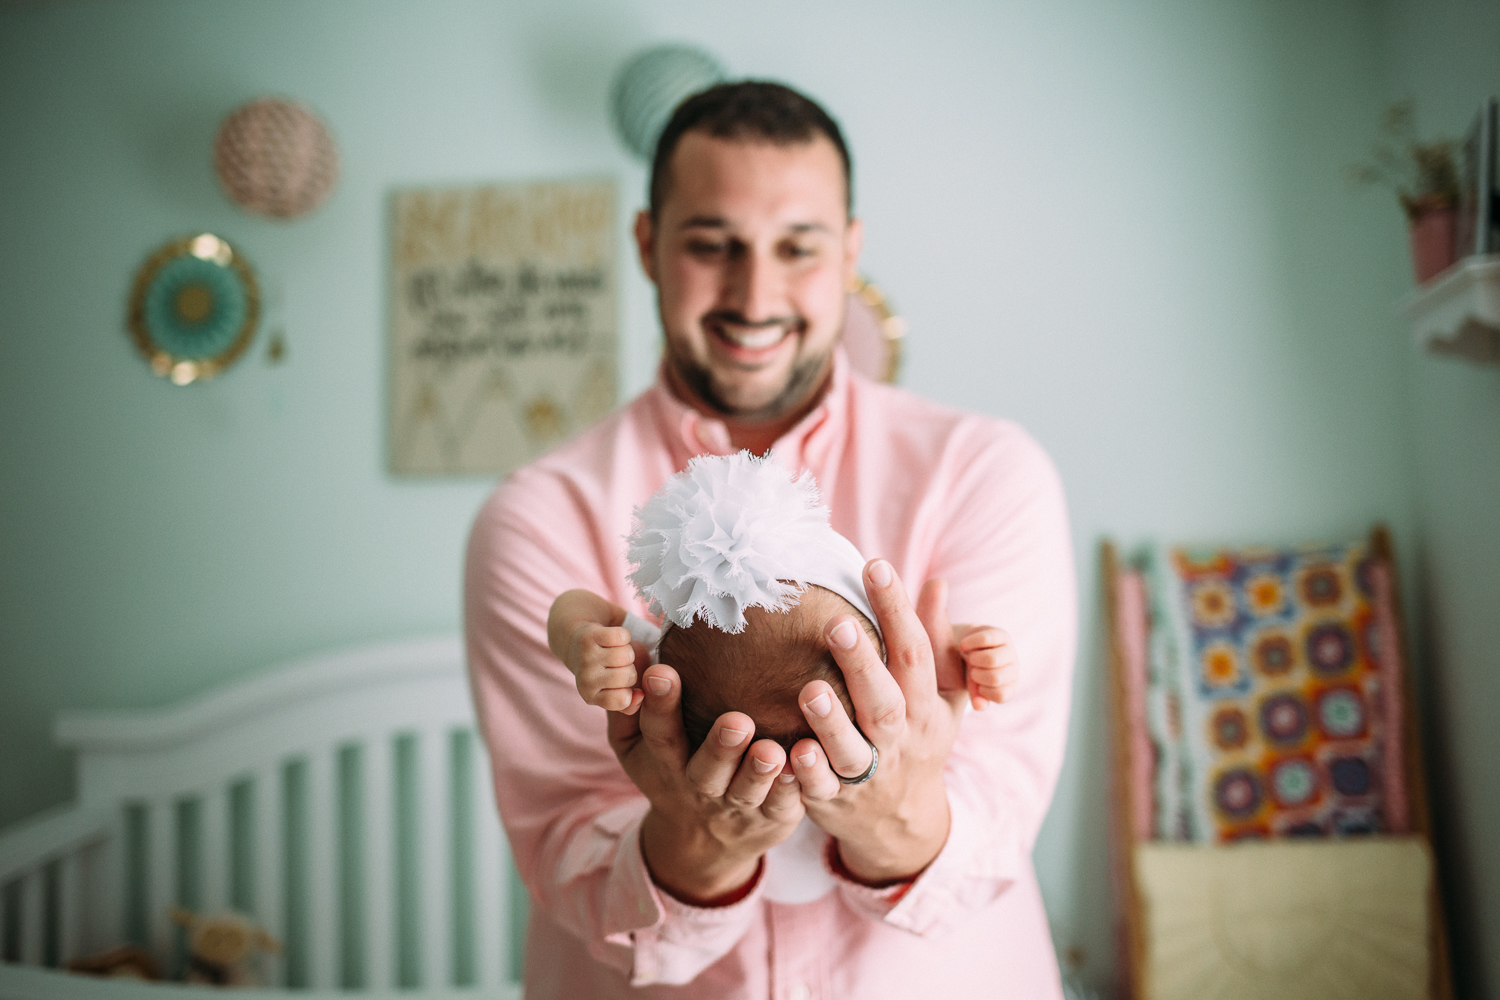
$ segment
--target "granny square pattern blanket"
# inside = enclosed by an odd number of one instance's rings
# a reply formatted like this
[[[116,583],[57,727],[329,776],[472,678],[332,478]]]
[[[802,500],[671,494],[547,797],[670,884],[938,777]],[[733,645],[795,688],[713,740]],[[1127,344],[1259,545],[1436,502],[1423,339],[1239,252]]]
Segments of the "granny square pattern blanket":
[[[1383,626],[1386,566],[1370,558],[1365,545],[1358,544],[1201,552],[1157,549],[1153,554],[1152,653],[1153,740],[1158,748],[1157,836],[1203,842],[1229,842],[1251,837],[1339,837],[1404,829],[1405,822],[1387,816],[1387,779],[1399,773],[1399,762],[1386,753],[1387,733],[1399,720],[1399,696],[1384,691],[1398,675],[1381,653],[1392,632]]]

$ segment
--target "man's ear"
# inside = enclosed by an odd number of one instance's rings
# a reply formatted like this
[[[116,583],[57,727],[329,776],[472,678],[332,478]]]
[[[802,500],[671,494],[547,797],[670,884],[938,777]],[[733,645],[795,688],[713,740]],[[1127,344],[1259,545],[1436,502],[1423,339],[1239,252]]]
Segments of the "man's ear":
[[[634,235],[642,268],[654,285],[658,281],[654,261],[655,227],[649,211],[643,209],[637,213],[634,228]]]
[[[857,275],[858,261],[862,247],[863,231],[862,222],[858,217],[849,219],[844,236],[844,285],[846,289],[851,287]]]

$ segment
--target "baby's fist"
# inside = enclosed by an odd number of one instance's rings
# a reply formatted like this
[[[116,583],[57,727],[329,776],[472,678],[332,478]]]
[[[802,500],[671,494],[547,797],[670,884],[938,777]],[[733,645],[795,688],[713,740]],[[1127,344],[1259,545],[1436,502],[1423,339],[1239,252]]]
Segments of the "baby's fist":
[[[1019,680],[1019,660],[1006,630],[991,626],[955,626],[955,639],[966,668],[966,680],[973,707],[982,711],[991,702],[1001,703],[1013,697]]]
[[[587,703],[612,711],[632,714],[639,709],[645,695],[635,687],[637,681],[637,651],[631,640],[630,632],[626,628],[605,626],[594,623],[581,623],[574,632],[567,664],[574,674],[579,693]]]

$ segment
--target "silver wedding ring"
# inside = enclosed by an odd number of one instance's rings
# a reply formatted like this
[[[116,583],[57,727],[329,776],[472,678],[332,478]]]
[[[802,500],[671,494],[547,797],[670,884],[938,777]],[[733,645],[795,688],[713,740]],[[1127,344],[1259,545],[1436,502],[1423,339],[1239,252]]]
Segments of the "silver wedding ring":
[[[878,751],[874,744],[869,743],[872,758],[867,770],[857,777],[849,778],[836,774],[840,782],[846,785],[859,785],[869,781],[875,775],[879,761]]]

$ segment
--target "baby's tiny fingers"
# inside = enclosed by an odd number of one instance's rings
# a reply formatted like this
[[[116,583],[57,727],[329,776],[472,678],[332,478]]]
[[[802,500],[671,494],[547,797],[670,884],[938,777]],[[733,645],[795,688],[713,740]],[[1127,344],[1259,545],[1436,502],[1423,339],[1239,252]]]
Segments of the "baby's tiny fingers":
[[[998,703],[1003,703],[1010,700],[1014,696],[1016,687],[1014,682],[991,685],[972,684],[970,688],[972,694],[976,694],[983,699]]]
[[[1012,661],[996,665],[984,666],[971,665],[967,672],[969,678],[977,679],[980,683],[993,684],[1004,683],[1008,681],[1018,679],[1020,675],[1020,666],[1018,662]]]
[[[599,693],[606,690],[617,689],[627,690],[637,687],[637,673],[632,666],[609,670],[592,670],[581,673],[578,678],[577,685],[581,695],[592,704]]]
[[[586,669],[608,669],[634,666],[635,656],[631,646],[613,647],[597,646],[584,650],[581,661]]]
[[[644,698],[643,693],[636,689],[624,689],[613,688],[600,691],[594,698],[591,703],[608,711],[619,712],[626,714],[632,714],[632,710],[639,707],[640,701]]]
[[[613,648],[624,646],[629,646],[632,640],[629,630],[623,627],[596,626],[590,634],[590,638],[600,646]]]
[[[988,647],[1003,646],[1009,645],[1010,638],[1007,632],[1003,629],[991,626],[974,627],[958,641],[958,649],[966,654],[970,651]]]

